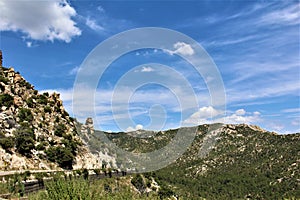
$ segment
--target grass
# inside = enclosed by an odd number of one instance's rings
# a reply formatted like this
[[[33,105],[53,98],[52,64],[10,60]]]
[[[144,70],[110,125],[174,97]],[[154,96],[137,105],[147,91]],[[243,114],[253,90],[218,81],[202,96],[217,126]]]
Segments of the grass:
[[[34,194],[30,194],[28,198],[34,200],[50,200],[54,199],[75,200],[116,200],[120,199],[125,200],[135,199],[139,200],[150,199],[159,199],[156,193],[145,194],[141,194],[134,190],[130,183],[130,177],[123,177],[121,178],[114,178],[106,179],[91,181],[86,180],[82,178],[78,178],[69,180],[65,180],[64,178],[55,179],[47,183],[46,184],[46,190],[38,192]]]

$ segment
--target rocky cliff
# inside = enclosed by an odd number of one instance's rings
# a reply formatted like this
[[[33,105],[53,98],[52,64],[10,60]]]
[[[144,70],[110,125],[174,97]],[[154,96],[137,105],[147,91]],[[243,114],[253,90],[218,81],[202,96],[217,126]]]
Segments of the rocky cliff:
[[[88,148],[84,145],[81,139],[76,132],[75,124],[77,123],[65,110],[59,94],[54,93],[52,94],[45,93],[41,94],[17,72],[12,67],[8,68],[0,66],[0,170],[25,169],[47,169],[70,168],[92,168],[99,167],[101,163],[98,163],[97,157],[90,153]],[[91,133],[93,130],[91,126],[91,119],[85,127]],[[1,54],[1,66],[2,64],[2,52]]]

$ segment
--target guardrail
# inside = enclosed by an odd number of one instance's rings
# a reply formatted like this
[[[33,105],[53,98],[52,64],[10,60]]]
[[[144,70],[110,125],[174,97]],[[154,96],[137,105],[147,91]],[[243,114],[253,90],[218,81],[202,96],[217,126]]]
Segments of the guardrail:
[[[43,179],[26,181],[22,181],[22,183],[24,186],[23,194],[27,195],[30,193],[39,191],[45,189],[45,183],[52,180],[52,178],[47,178],[49,179]],[[123,172],[116,171],[114,172],[107,172],[99,174],[89,174],[88,176],[88,180],[91,181],[102,179],[106,178],[117,177],[125,176],[130,174],[132,174],[127,172],[121,171]],[[0,194],[0,199],[3,198],[10,198],[10,194]],[[10,175],[6,175],[4,176],[8,176]],[[76,177],[75,175],[74,179]],[[41,173],[40,171],[39,173]]]

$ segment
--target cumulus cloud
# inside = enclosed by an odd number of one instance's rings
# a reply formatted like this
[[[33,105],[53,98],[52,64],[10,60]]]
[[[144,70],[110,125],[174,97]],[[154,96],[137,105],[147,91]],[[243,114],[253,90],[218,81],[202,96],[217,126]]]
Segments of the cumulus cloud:
[[[76,11],[68,2],[64,0],[42,1],[20,1],[0,0],[0,5],[1,9],[0,16],[0,31],[9,31],[20,32],[24,33],[26,39],[49,41],[59,40],[67,42],[67,43],[71,41],[73,37],[81,35],[81,30],[77,27],[75,22],[73,21],[72,17],[76,16]]]
[[[135,128],[134,128],[130,126],[126,129],[127,132],[136,131],[134,130],[139,130],[143,129],[143,125],[139,124],[137,124]]]
[[[225,123],[230,124],[238,124],[242,123],[249,124],[261,121],[261,117],[259,112],[256,111],[252,113],[246,114],[246,111],[243,109],[239,109],[233,114],[225,117]]]
[[[221,114],[223,114],[223,112],[214,108],[210,106],[206,107],[204,107],[200,108],[200,109],[185,120],[184,119],[184,124],[189,125],[209,124],[218,122],[230,124],[237,124],[244,123],[249,124],[261,121],[261,117],[259,112],[257,111],[256,111],[252,113],[251,112],[247,113],[244,109],[240,109],[236,110],[233,114],[226,115],[225,117],[221,117]]]
[[[199,124],[210,123],[210,121],[209,119],[217,116],[223,113],[222,111],[217,110],[211,106],[203,107],[201,107],[198,111],[192,114],[189,118],[184,121],[185,124],[193,124],[197,125]]]
[[[190,46],[192,45],[182,42],[178,42],[173,45],[173,46],[175,50],[165,50],[165,52],[169,53],[171,55],[175,54],[179,54],[187,56],[193,55],[194,53],[194,49]]]

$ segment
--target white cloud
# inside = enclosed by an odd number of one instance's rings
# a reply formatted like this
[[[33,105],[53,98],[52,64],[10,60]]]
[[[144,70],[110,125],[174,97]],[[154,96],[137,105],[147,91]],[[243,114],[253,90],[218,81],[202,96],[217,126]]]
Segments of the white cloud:
[[[253,112],[254,115],[260,115],[261,113],[257,111]]]
[[[70,42],[73,37],[81,35],[81,31],[77,26],[76,28],[76,23],[72,19],[72,17],[76,16],[76,11],[68,2],[64,0],[44,1],[22,1],[0,0],[0,5],[1,9],[0,16],[0,31],[12,31],[17,32],[19,31],[25,34],[25,37],[35,40],[48,40],[50,41],[59,40],[67,42]]]
[[[137,124],[135,128],[134,128],[130,126],[125,130],[128,132],[129,132],[143,129],[143,125],[139,124]]]
[[[300,114],[300,107],[298,108],[291,108],[282,110],[282,112],[287,113],[292,113],[297,112],[295,113],[299,112]]]
[[[153,68],[144,66],[143,68],[142,66],[141,72],[151,72],[155,70]]]
[[[86,20],[86,25],[90,28],[95,31],[104,31],[105,30],[102,26],[98,25],[96,21],[92,19],[88,18]]]
[[[98,6],[97,9],[98,11],[102,13],[105,12],[104,8],[102,6]]]
[[[273,24],[292,25],[296,25],[300,23],[300,14],[299,10],[300,8],[300,4],[298,3],[297,3],[290,5],[290,6],[283,9],[277,10],[266,14],[261,17],[261,21],[260,22],[264,23]]]
[[[190,117],[185,120],[184,121],[185,124],[192,124],[196,125],[200,124],[209,123],[211,117],[212,118],[213,118],[223,113],[222,111],[217,110],[211,106],[206,106],[208,107],[201,107],[197,112],[193,113]]]
[[[74,68],[70,70],[68,74],[71,75],[76,75],[80,69],[80,68],[81,67],[78,66],[74,67]]]
[[[239,116],[244,115],[245,115],[246,111],[243,109],[239,109],[235,111],[236,116],[237,115],[241,115]]]
[[[184,119],[184,124],[189,125],[209,124],[218,122],[230,124],[237,124],[244,123],[249,124],[261,121],[261,117],[259,112],[256,111],[252,113],[250,113],[246,115],[246,111],[244,109],[240,109],[236,110],[233,114],[225,116],[226,117],[221,117],[222,111],[214,109],[213,107],[209,106],[207,107],[203,107],[198,110],[200,111],[198,111],[185,120]]]
[[[238,124],[242,123],[249,124],[255,123],[261,121],[261,117],[259,112],[255,111],[257,112],[249,113],[250,114],[246,115],[245,116],[246,112],[245,110],[243,115],[239,115],[241,114],[241,111],[239,111],[244,109],[239,109],[241,110],[238,110],[233,114],[225,117],[224,119],[225,123],[230,124]]]
[[[192,45],[182,42],[178,42],[173,45],[173,47],[176,49],[172,51],[173,50],[163,50],[166,52],[170,54],[171,55],[175,54],[179,54],[187,56],[193,55],[194,53],[194,49],[190,46]]]
[[[33,47],[32,46],[32,42],[26,42],[26,46],[29,48]]]

